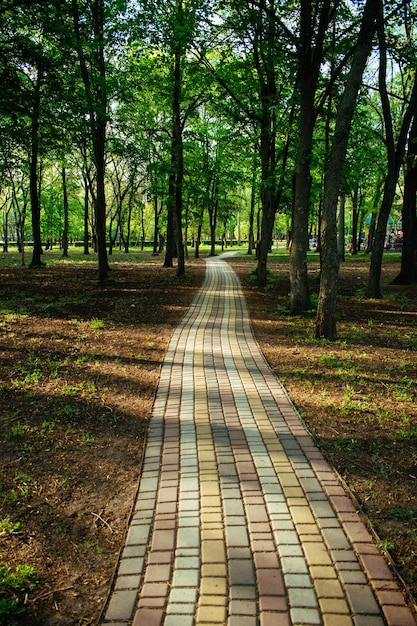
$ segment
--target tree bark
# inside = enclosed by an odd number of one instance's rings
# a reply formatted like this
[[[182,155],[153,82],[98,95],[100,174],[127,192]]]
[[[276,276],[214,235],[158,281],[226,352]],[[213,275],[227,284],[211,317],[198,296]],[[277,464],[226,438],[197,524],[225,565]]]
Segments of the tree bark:
[[[30,191],[31,205],[33,245],[32,259],[30,265],[32,267],[38,267],[44,264],[41,261],[42,250],[40,216],[40,202],[38,184],[38,171],[39,139],[40,108],[41,96],[41,86],[43,78],[43,71],[38,67],[34,91],[33,106],[31,122],[31,147],[30,170]]]
[[[215,256],[216,254],[215,250],[216,236],[217,219],[218,203],[218,186],[215,180],[214,182],[213,180],[212,187],[213,188],[211,201],[210,201],[208,210],[209,214],[210,234],[210,241],[211,239],[210,248],[210,256]]]
[[[67,259],[68,256],[68,245],[69,217],[68,194],[67,185],[66,170],[63,166],[61,175],[62,175],[63,198],[64,216],[64,224],[62,236],[62,256]]]
[[[267,16],[265,25],[261,16],[259,21],[258,46],[254,44],[253,49],[256,69],[260,83],[261,103],[260,138],[261,180],[261,193],[262,215],[260,239],[257,251],[258,264],[257,269],[257,278],[260,287],[265,287],[267,283],[267,259],[271,246],[275,216],[277,208],[276,199],[276,99],[277,93],[274,62],[275,40],[274,41],[275,27],[272,19]],[[260,4],[260,15],[268,14],[264,0]]]
[[[346,195],[341,195],[339,202],[338,225],[338,257],[340,262],[345,262],[345,213]]]
[[[408,141],[408,151],[406,162],[402,216],[403,243],[400,274],[393,280],[394,284],[409,284],[417,282],[417,112],[414,117]]]
[[[181,113],[181,69],[182,47],[181,42],[177,42],[175,51],[174,70],[173,97],[172,108],[173,118],[172,161],[173,175],[173,222],[174,232],[177,254],[177,276],[182,276],[185,272],[185,254],[182,227],[183,201],[182,195],[183,191],[183,176],[184,172],[183,155],[183,143]],[[180,21],[182,19],[182,2],[179,0],[178,7]]]
[[[84,197],[84,255],[89,255],[89,182],[88,178],[85,174],[83,177]]]
[[[365,7],[358,39],[346,85],[337,112],[335,130],[329,159],[326,171],[321,228],[322,266],[315,334],[316,338],[325,338],[331,341],[337,340],[336,319],[336,308],[337,282],[339,267],[339,261],[337,253],[337,233],[336,224],[337,202],[342,179],[342,171],[347,149],[352,120],[364,70],[371,51],[381,5],[381,0],[367,0]]]

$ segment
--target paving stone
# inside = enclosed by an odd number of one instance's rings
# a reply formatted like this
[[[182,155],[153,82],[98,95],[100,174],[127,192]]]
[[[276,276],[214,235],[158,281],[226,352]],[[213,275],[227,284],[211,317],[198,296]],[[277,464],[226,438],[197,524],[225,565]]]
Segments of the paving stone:
[[[227,582],[225,578],[219,577],[208,577],[202,579],[200,591],[202,595],[226,595],[227,589]]]
[[[190,570],[176,569],[173,574],[172,583],[172,587],[189,587],[193,588],[198,586],[199,580],[199,570],[191,569]]]
[[[307,574],[308,572],[307,566],[304,558],[300,557],[286,557],[281,560],[282,567],[284,574]]]
[[[229,594],[231,600],[256,600],[256,589],[254,585],[244,586],[243,584],[238,586],[233,586],[229,588]]]
[[[228,547],[234,547],[245,546],[249,545],[249,540],[248,533],[246,527],[242,526],[232,526],[226,528],[226,542]]]
[[[285,584],[287,588],[295,587],[298,588],[304,587],[309,589],[311,586],[311,577],[307,574],[298,574],[286,573],[284,576]]]
[[[400,606],[384,606],[384,612],[387,623],[388,626],[415,626],[417,622],[416,621],[411,611],[408,607]]]
[[[324,528],[322,532],[327,544],[331,550],[350,550],[351,546],[347,539],[345,534],[342,529],[338,529]]]
[[[265,611],[276,613],[287,612],[289,611],[287,602],[286,597],[282,596],[260,596],[259,601],[259,609],[261,613]]]
[[[380,610],[378,606],[374,595],[370,587],[363,585],[346,585],[345,590],[348,600],[355,614],[379,614]]]
[[[172,601],[170,601],[166,608],[167,615],[173,614],[180,615],[194,615],[195,609],[195,603],[179,603]]]
[[[341,583],[336,579],[323,579],[315,578],[314,583],[318,599],[319,598],[344,598],[344,594]]]
[[[228,562],[229,570],[229,583],[231,586],[236,585],[255,585],[255,578],[253,565],[252,560],[241,560],[233,559]]]
[[[122,576],[127,575],[135,574],[139,575],[142,573],[144,566],[144,558],[123,558],[120,562],[118,574]]]
[[[202,545],[202,563],[220,563],[224,562],[226,557],[225,546],[223,541],[213,540],[205,541]]]
[[[314,608],[318,608],[318,602],[315,594],[313,589],[303,588],[292,588],[294,587],[288,589],[289,603],[291,607],[299,607]]]
[[[310,566],[314,565],[323,566],[330,566],[332,562],[328,552],[324,544],[320,542],[304,542],[303,545],[303,549],[306,556],[307,562]]]
[[[122,552],[122,558],[140,558],[145,556],[146,550],[146,546],[142,544],[140,545],[128,545],[126,544]]]
[[[128,575],[124,576],[119,574],[115,583],[115,589],[132,589],[136,590],[139,589],[140,584],[142,579],[141,575]]]
[[[268,596],[274,595],[281,596],[285,595],[285,591],[283,578],[282,574],[280,570],[273,569],[269,570],[267,569],[257,570],[258,589],[259,595]]]
[[[137,544],[143,545],[148,543],[150,535],[150,528],[149,524],[143,525],[144,524],[138,525],[135,524],[130,526],[128,533],[126,541],[126,545],[139,545]]]
[[[303,624],[311,626],[317,626],[321,625],[321,616],[319,611],[313,608],[301,608],[295,607],[290,609],[290,613],[293,623],[298,626]]]
[[[261,612],[260,617],[260,626],[277,626],[279,623],[279,626],[291,626],[290,618],[288,614],[282,613],[271,613]]]
[[[205,624],[210,623],[215,624],[219,624],[223,625],[226,621],[226,609],[224,606],[208,605],[200,605],[197,610],[197,623],[203,623]]]
[[[201,573],[202,577],[222,577],[227,578],[227,567],[226,563],[209,563],[204,565],[203,563]]]
[[[241,599],[237,600],[232,600],[229,605],[229,615],[236,615],[255,616],[256,618],[257,612],[257,603],[254,601]]]
[[[105,617],[105,621],[128,620],[132,619],[137,596],[137,590],[115,590],[113,593],[108,606]]]
[[[144,623],[147,626],[162,626],[164,618],[165,612],[160,609],[150,609],[142,608],[137,611],[133,622],[132,626],[142,626]]]

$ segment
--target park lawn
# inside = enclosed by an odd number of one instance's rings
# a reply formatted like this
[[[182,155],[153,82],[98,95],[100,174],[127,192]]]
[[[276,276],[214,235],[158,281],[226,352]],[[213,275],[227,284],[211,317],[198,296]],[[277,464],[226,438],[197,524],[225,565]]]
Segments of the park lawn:
[[[205,262],[189,260],[185,278],[176,278],[174,269],[162,269],[162,259],[140,252],[110,257],[111,279],[103,285],[97,284],[96,263],[71,252],[71,259],[62,261],[58,252],[45,254],[46,266],[38,269],[22,267],[14,254],[0,256],[0,540],[0,579],[12,611],[12,597],[24,605],[25,615],[15,621],[27,626],[45,624],[80,625],[95,624],[103,607],[119,552],[123,544],[140,474],[142,452],[160,369],[170,337],[202,282]],[[341,268],[339,307],[339,341],[333,344],[313,340],[314,313],[293,319],[287,315],[288,257],[283,253],[271,259],[270,283],[266,291],[260,291],[250,276],[256,262],[245,256],[230,261],[240,276],[250,307],[255,333],[265,354],[325,454],[349,486],[379,537],[381,550],[388,549],[399,572],[413,593],[417,594],[417,410],[416,406],[417,288],[389,286],[399,266],[398,256],[387,256],[384,271],[386,297],[382,302],[364,299],[368,259],[351,257]],[[310,262],[311,286],[317,288],[318,257],[313,255]]]

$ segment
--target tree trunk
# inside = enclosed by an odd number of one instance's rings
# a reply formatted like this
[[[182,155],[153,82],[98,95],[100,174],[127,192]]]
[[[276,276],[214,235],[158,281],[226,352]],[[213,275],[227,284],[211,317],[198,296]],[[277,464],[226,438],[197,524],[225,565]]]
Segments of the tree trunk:
[[[353,255],[357,255],[358,251],[357,243],[358,239],[358,221],[359,215],[358,204],[359,190],[357,184],[353,192],[352,201],[352,230],[351,237],[352,235],[351,246],[351,252]]]
[[[171,201],[173,193],[171,187],[172,186],[171,179],[172,175],[171,173],[170,178],[168,195],[167,204],[167,223],[166,240],[166,244],[165,257],[163,267],[168,268],[173,267],[173,261],[175,253],[175,246],[173,226],[173,207]]]
[[[295,167],[294,194],[291,230],[292,234],[290,254],[290,309],[293,314],[298,314],[309,309],[311,305],[309,291],[307,271],[307,254],[309,246],[308,229],[310,202],[311,177],[310,172],[313,126],[314,128],[314,88],[309,75],[303,79],[303,73],[300,77],[300,108],[298,144]]]
[[[261,188],[262,216],[260,238],[257,253],[258,264],[257,269],[257,276],[259,287],[264,288],[267,283],[267,258],[271,248],[274,224],[277,207],[276,200],[276,131],[276,99],[277,93],[274,63],[274,56],[275,44],[274,40],[275,26],[269,19],[264,27],[265,31],[264,35],[266,40],[264,44],[265,48],[263,52],[254,46],[254,53],[255,65],[261,85],[261,105],[262,109],[260,133]],[[265,61],[261,62],[261,57],[267,57]]]
[[[372,251],[376,225],[377,215],[375,211],[372,211],[371,216],[368,234],[368,238],[367,245],[365,252],[366,254],[370,254]]]
[[[3,252],[6,253],[8,252],[8,234],[9,226],[8,228],[9,219],[9,215],[11,208],[11,203],[9,208],[5,210],[4,223],[4,237],[3,248]]]
[[[68,193],[67,187],[66,172],[65,166],[62,169],[62,177],[63,195],[64,217],[64,224],[62,236],[62,256],[67,259],[68,256],[68,242],[69,220]]]
[[[95,137],[96,173],[97,178],[96,182],[97,188],[96,221],[97,249],[98,255],[99,279],[101,282],[107,279],[109,269],[106,245],[106,205],[105,182],[105,158],[106,136],[107,102],[104,50],[104,11],[103,0],[101,0],[92,6],[96,6],[95,15],[96,26],[95,33],[99,43],[97,53],[99,65],[99,72],[100,82],[98,88],[98,105]]]
[[[196,259],[200,258],[199,251],[200,246],[201,242],[202,226],[202,220],[201,220],[198,225],[196,241],[195,248],[195,259]]]
[[[155,193],[153,197],[154,220],[154,227],[153,232],[154,230],[153,241],[153,249],[152,256],[158,256],[159,234],[159,220],[158,199]]]
[[[209,205],[209,212],[210,234],[210,241],[211,239],[210,248],[210,256],[215,256],[216,254],[215,250],[216,238],[217,217],[218,205],[218,186],[216,182],[213,182],[213,189],[211,201]]]
[[[322,266],[315,334],[316,338],[325,338],[331,341],[337,340],[336,319],[336,300],[339,263],[337,252],[337,235],[336,224],[337,202],[342,179],[342,171],[348,145],[350,129],[364,70],[372,48],[373,39],[377,26],[377,20],[381,7],[380,0],[367,0],[365,7],[358,39],[346,85],[337,112],[335,129],[325,179],[323,207],[321,228]]]
[[[389,216],[395,196],[397,183],[407,144],[407,137],[412,119],[417,105],[417,77],[414,76],[413,89],[404,114],[396,146],[395,146],[393,125],[386,83],[386,46],[384,30],[382,25],[379,32],[379,45],[381,58],[380,63],[380,91],[386,131],[387,154],[388,168],[384,188],[384,192],[375,233],[372,251],[368,287],[368,294],[370,298],[382,298],[381,283],[382,261],[385,244],[387,227]]]
[[[255,207],[255,182],[253,179],[252,183],[251,194],[250,207],[249,222],[248,245],[248,250],[247,254],[251,256],[255,247],[254,227]]]
[[[341,195],[339,202],[338,227],[338,257],[340,262],[345,262],[345,209],[346,199],[345,195]]]
[[[83,176],[84,194],[84,255],[89,255],[89,182],[87,176]]]
[[[182,78],[181,66],[183,51],[183,42],[180,40],[181,34],[177,34],[178,39],[175,43],[175,49],[173,75],[173,98],[172,103],[173,131],[171,153],[171,165],[173,172],[173,229],[177,254],[177,276],[182,276],[185,272],[185,255],[182,228],[183,198],[182,199],[184,170],[183,157],[183,143],[181,113],[181,96]],[[184,17],[183,13],[182,0],[177,0],[177,17],[179,27],[183,27],[183,23]]]
[[[310,308],[311,304],[309,292],[307,268],[307,254],[309,247],[308,225],[310,208],[311,172],[310,174],[313,136],[315,118],[314,101],[323,52],[324,37],[329,23],[330,9],[330,2],[326,0],[321,8],[320,21],[317,29],[315,46],[313,50],[313,10],[311,0],[302,0],[300,4],[300,40],[298,64],[298,86],[300,103],[299,112],[299,130],[295,169],[292,221],[292,235],[290,255],[290,309],[293,314],[298,314]]]
[[[79,9],[77,0],[72,0],[73,17],[76,40],[76,50],[79,58],[81,73],[86,95],[86,99],[89,111],[90,128],[96,174],[96,193],[94,205],[95,211],[95,238],[98,260],[99,280],[102,282],[107,279],[109,269],[106,244],[106,206],[105,183],[105,158],[106,136],[107,104],[106,77],[104,50],[104,7],[103,0],[96,0],[90,4],[95,42],[97,47],[92,53],[94,63],[90,64],[97,69],[98,76],[90,76],[81,35]]]
[[[408,141],[408,150],[405,173],[402,215],[403,243],[400,272],[394,280],[394,284],[409,284],[417,282],[417,115],[415,113]]]
[[[40,202],[38,186],[38,166],[39,144],[40,98],[41,100],[41,86],[43,75],[42,70],[38,68],[34,92],[32,117],[31,122],[31,147],[30,170],[30,191],[32,222],[33,246],[32,259],[30,265],[35,268],[43,265],[41,260],[42,250],[40,219]]]

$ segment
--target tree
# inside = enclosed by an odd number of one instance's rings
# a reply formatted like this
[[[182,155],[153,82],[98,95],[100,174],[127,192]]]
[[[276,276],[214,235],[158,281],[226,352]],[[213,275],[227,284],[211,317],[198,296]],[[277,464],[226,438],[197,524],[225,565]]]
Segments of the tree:
[[[274,223],[279,203],[279,170],[284,173],[287,165],[289,132],[294,90],[292,53],[293,39],[274,0],[264,0],[257,2],[243,0],[221,4],[222,29],[218,29],[218,22],[212,25],[213,33],[212,37],[216,42],[216,51],[207,52],[208,44],[199,52],[199,58],[221,87],[225,96],[218,105],[226,117],[240,126],[258,151],[260,166],[260,192],[262,216],[257,252],[257,278],[260,285],[265,287],[267,279],[267,257],[271,248]],[[292,15],[292,8],[285,4],[279,8],[286,17]],[[283,50],[291,50],[288,55]],[[256,181],[252,181],[255,190]],[[213,43],[211,39],[210,44],[212,50]]]
[[[388,219],[395,196],[397,184],[401,168],[403,163],[407,145],[407,139],[411,123],[417,107],[417,74],[415,69],[407,72],[409,92],[408,100],[404,104],[397,136],[395,132],[392,110],[387,83],[387,45],[385,24],[382,20],[378,33],[378,39],[380,54],[379,79],[379,88],[384,122],[387,151],[387,171],[384,186],[384,190],[378,217],[373,244],[368,286],[368,295],[373,298],[382,298],[381,283],[382,260],[385,243]]]
[[[320,3],[318,13],[310,0],[301,0],[299,21],[297,86],[299,94],[299,110],[297,152],[295,164],[290,265],[290,308],[292,313],[298,314],[310,308],[310,299],[307,274],[307,253],[309,246],[309,235],[308,228],[310,209],[311,175],[310,169],[312,156],[313,136],[316,118],[315,100],[321,65],[323,61],[325,39],[329,25],[337,7],[337,1],[333,7],[330,0]]]
[[[337,340],[336,319],[336,300],[339,263],[337,251],[337,233],[336,222],[337,202],[341,184],[343,165],[347,150],[350,130],[363,74],[371,51],[381,9],[380,0],[367,0],[364,10],[357,42],[344,92],[338,108],[334,133],[331,150],[326,171],[321,228],[321,275],[315,334],[316,338],[325,338],[332,341]]]
[[[74,44],[78,56],[84,88],[90,127],[92,150],[96,174],[95,228],[97,239],[97,243],[99,274],[99,281],[107,280],[109,269],[106,244],[106,205],[105,182],[105,159],[108,98],[106,78],[105,45],[105,13],[104,0],[88,0],[81,5],[81,0],[72,0],[71,6],[74,31],[75,35]]]
[[[408,140],[408,148],[405,166],[404,189],[402,213],[403,244],[401,260],[401,267],[400,272],[393,282],[396,284],[408,284],[417,282],[417,115],[415,113]]]

